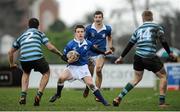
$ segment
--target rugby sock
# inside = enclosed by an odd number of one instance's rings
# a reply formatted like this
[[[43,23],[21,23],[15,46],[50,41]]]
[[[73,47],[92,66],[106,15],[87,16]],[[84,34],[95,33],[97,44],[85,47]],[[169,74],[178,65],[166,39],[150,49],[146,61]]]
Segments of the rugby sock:
[[[61,92],[64,86],[64,83],[58,83],[57,86],[57,91],[56,95],[59,96],[61,96]]]
[[[24,97],[25,98],[27,94],[27,93],[22,91],[21,93],[21,97]]]
[[[134,88],[134,86],[130,83],[128,83],[123,89],[121,93],[119,95],[120,98],[123,98],[130,90]]]
[[[93,94],[105,105],[109,104],[108,103],[103,97],[98,89],[96,91],[95,90]]]
[[[159,98],[159,103],[160,105],[165,103],[165,95],[160,95]]]
[[[41,99],[41,96],[44,94],[42,92],[38,91],[37,92],[37,97],[38,95]]]

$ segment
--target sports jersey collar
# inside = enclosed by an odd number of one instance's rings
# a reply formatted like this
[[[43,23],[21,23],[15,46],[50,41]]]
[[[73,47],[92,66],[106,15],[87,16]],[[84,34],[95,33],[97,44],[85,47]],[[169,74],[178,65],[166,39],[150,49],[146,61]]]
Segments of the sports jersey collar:
[[[102,32],[100,31],[106,30],[106,27],[103,23],[103,27],[98,31],[97,30],[95,26],[95,24],[94,22],[91,26],[91,28],[96,30],[98,32]]]
[[[27,31],[32,31],[37,30],[39,29],[33,28],[28,28]]]
[[[37,30],[39,29],[33,28],[27,28],[30,30]]]
[[[152,21],[147,21],[142,24],[152,23]]]
[[[74,41],[77,42],[79,47],[84,46],[82,45],[87,45],[87,43],[85,39],[84,39],[82,43],[80,45],[80,41],[74,38]]]

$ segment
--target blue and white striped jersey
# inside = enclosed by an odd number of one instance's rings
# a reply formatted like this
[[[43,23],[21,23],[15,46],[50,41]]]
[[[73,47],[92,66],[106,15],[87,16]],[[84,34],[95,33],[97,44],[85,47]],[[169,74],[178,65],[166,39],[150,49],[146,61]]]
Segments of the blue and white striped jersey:
[[[17,38],[13,44],[13,48],[20,49],[20,59],[18,60],[23,61],[30,61],[37,60],[43,58],[43,54],[42,52],[41,45],[44,44],[44,45],[48,42],[48,38],[46,37],[44,33],[40,32],[38,29],[32,28],[27,29],[19,38]]]
[[[137,55],[144,58],[148,58],[152,57],[156,55],[156,44],[157,44],[156,42],[158,38],[156,34],[157,29],[164,33],[164,32],[161,26],[158,25],[154,23],[150,22],[143,22],[145,23],[138,28],[136,30],[133,34],[130,40],[130,42],[131,42],[135,44],[136,42],[136,55]]]

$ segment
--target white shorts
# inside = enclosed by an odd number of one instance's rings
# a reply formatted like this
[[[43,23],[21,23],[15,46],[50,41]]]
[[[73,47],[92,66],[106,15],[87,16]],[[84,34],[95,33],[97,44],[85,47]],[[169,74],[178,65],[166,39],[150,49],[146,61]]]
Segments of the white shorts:
[[[69,70],[72,77],[69,81],[79,80],[83,80],[81,79],[87,76],[91,76],[90,72],[88,68],[88,65],[87,64],[82,66],[76,66],[72,65],[66,66],[68,67],[64,69],[67,70]]]
[[[89,61],[91,61],[95,67],[96,64],[96,59],[102,58],[106,58],[105,57],[103,54],[99,54],[101,55],[93,56],[89,57]]]

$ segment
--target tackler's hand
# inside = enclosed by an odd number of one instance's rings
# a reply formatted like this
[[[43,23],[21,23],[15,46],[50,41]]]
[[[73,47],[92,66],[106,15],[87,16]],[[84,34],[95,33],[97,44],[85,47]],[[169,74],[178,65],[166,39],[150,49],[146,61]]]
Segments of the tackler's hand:
[[[120,57],[116,59],[115,64],[119,64],[123,63],[123,59],[120,55]]]

